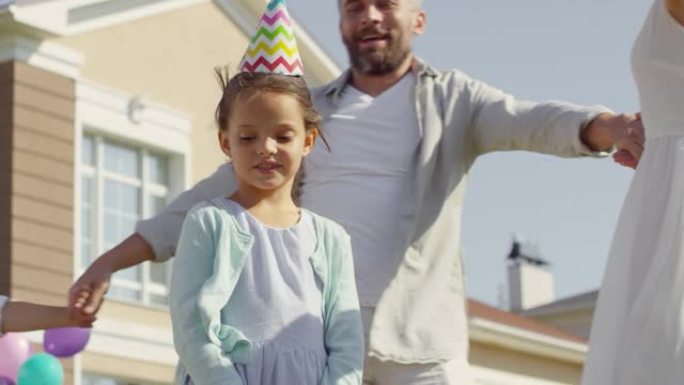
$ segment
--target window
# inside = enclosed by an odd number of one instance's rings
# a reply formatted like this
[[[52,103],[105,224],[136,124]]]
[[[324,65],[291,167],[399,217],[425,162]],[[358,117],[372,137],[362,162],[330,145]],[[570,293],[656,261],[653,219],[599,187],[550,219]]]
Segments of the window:
[[[114,378],[106,376],[84,373],[81,379],[81,385],[152,385],[141,381],[132,380],[126,380],[118,378]]]
[[[141,219],[153,216],[165,206],[170,189],[171,169],[170,155],[149,150],[144,147],[122,143],[84,131],[81,144],[80,175],[81,186],[80,191],[80,257],[79,266],[82,271],[93,262],[96,257],[117,244],[134,231],[136,222]],[[147,262],[118,272],[113,276],[108,297],[150,305],[164,306],[168,304],[168,285],[170,278],[170,263],[159,264]]]

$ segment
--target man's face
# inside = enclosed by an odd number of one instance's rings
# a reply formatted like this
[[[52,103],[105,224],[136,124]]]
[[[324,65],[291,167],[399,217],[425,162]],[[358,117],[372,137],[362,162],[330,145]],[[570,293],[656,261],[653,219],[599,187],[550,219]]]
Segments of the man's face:
[[[368,75],[382,75],[393,72],[411,55],[413,35],[424,32],[425,16],[417,0],[339,0],[340,8],[340,28],[343,41],[348,51],[352,67],[356,70]]]

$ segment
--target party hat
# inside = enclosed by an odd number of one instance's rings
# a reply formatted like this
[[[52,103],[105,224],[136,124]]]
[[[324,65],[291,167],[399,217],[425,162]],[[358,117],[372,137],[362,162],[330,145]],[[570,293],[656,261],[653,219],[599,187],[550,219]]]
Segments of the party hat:
[[[240,71],[252,73],[258,72],[278,74],[290,76],[303,76],[303,67],[300,57],[294,33],[293,23],[286,7],[285,0],[270,0],[264,13],[261,18],[255,34],[251,39],[249,47],[240,66]]]

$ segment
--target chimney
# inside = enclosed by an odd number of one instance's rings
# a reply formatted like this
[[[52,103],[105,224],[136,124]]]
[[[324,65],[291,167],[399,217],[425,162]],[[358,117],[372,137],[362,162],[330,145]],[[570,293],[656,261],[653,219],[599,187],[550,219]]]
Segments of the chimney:
[[[511,250],[507,258],[508,262],[508,273],[509,295],[510,311],[517,312],[540,306],[554,301],[554,281],[552,273],[547,270],[549,263],[540,257],[538,247],[532,243],[523,241],[516,237],[513,242]]]

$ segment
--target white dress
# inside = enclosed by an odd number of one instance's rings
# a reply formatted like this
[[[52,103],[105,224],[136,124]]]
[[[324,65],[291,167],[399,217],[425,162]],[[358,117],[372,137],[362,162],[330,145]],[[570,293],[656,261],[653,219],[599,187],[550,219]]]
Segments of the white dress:
[[[235,364],[235,368],[244,385],[320,385],[327,362],[327,354],[324,344],[324,332],[322,283],[315,274],[310,259],[315,250],[316,242],[316,233],[312,215],[308,210],[302,209],[300,221],[290,228],[274,228],[263,224],[239,204],[227,198],[222,201],[226,210],[230,213],[240,226],[254,237],[254,245],[245,258],[245,262],[231,297],[221,313],[221,322],[236,328],[250,340],[251,346],[247,364]],[[194,385],[186,373],[186,384]]]
[[[613,241],[592,327],[589,352],[583,376],[583,385],[684,385],[684,29],[670,14],[662,0],[656,0],[635,43],[632,55],[632,66],[641,101],[642,116],[647,138],[644,154],[637,169],[624,205]]]

